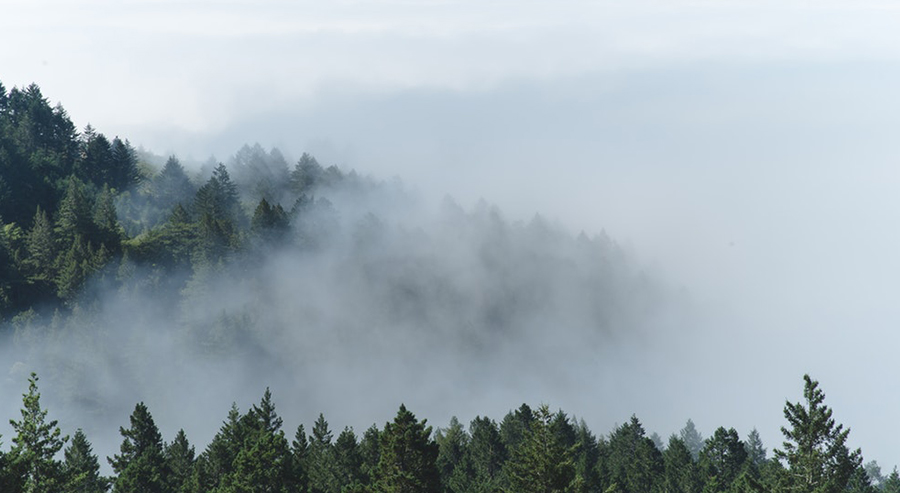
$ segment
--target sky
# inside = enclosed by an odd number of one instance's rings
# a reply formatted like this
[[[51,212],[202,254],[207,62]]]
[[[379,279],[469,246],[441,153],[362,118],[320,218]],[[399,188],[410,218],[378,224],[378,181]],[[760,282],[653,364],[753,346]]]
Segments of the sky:
[[[0,79],[7,88],[36,82],[51,101],[62,103],[80,129],[88,125],[159,154],[176,154],[184,160],[226,159],[245,143],[275,146],[294,158],[308,150],[322,162],[380,177],[397,177],[436,200],[448,194],[469,207],[482,197],[518,219],[540,213],[575,231],[606,232],[630,248],[648,269],[689,293],[699,326],[644,343],[634,361],[623,360],[619,387],[606,375],[595,402],[609,400],[641,417],[647,428],[668,436],[691,417],[707,437],[719,425],[734,426],[743,434],[756,426],[770,450],[779,444],[784,399],[799,400],[805,371],[820,381],[838,420],[852,427],[850,442],[887,469],[900,462],[895,381],[900,272],[900,174],[898,170],[900,111],[900,9],[891,1],[611,1],[607,0],[513,1],[110,1],[0,0]],[[592,409],[570,409],[590,422]]]

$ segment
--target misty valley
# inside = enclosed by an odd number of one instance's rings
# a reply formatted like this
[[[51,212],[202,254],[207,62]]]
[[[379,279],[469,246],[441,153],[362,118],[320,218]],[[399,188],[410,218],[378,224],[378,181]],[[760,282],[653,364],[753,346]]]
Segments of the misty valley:
[[[510,220],[486,199],[468,208],[447,197],[431,201],[397,179],[377,178],[319,163],[311,154],[290,160],[278,150],[245,144],[227,161],[181,162],[177,156],[161,157],[89,127],[77,130],[62,105],[51,106],[37,85],[8,90],[0,83],[0,364],[0,410],[10,417],[13,433],[0,453],[0,492],[496,492],[736,492],[741,491],[900,492],[898,470],[887,475],[846,443],[849,430],[834,421],[817,382],[805,376],[801,402],[785,404],[784,444],[768,453],[755,429],[742,438],[734,428],[719,427],[705,440],[692,421],[665,441],[632,416],[606,434],[594,434],[584,420],[545,404],[522,405],[499,418],[478,407],[486,394],[508,408],[556,385],[580,385],[583,376],[595,376],[598,361],[614,360],[620,345],[638,344],[690,317],[689,297],[644,269],[631,252],[605,233],[575,235],[539,214],[527,221]],[[432,429],[420,415],[472,413],[476,418]],[[339,433],[330,427],[326,414],[344,427]]]

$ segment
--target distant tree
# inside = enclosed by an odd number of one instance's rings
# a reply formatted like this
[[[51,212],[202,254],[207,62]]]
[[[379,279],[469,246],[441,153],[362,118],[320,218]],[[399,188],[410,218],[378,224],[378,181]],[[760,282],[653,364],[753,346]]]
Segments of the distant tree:
[[[170,210],[178,204],[184,204],[189,203],[196,192],[194,185],[192,184],[183,167],[175,156],[170,156],[160,173],[153,178],[150,184],[151,195],[156,205],[161,209],[166,211]]]
[[[767,459],[766,456],[766,450],[763,446],[762,441],[756,428],[753,428],[749,434],[745,443],[745,446],[747,454],[747,459],[750,465],[757,469],[763,466]]]
[[[804,375],[804,402],[793,403],[787,402],[784,409],[784,414],[790,426],[781,428],[786,440],[783,444],[784,450],[775,450],[774,454],[777,459],[786,463],[788,467],[785,479],[786,487],[790,489],[820,493],[835,493],[844,491],[854,470],[861,465],[861,453],[859,449],[851,452],[845,444],[850,430],[836,423],[832,416],[832,410],[824,404],[824,393],[818,387],[818,382],[811,379],[808,375]]]
[[[105,245],[109,250],[117,252],[120,250],[122,240],[124,239],[124,233],[119,223],[116,208],[114,202],[115,198],[113,193],[107,185],[104,185],[101,191],[98,195],[93,210],[93,220],[96,232],[95,243]]]
[[[290,175],[290,181],[291,187],[297,195],[310,194],[312,189],[321,178],[324,172],[321,166],[316,159],[307,153],[303,153],[300,159],[293,170]]]
[[[65,460],[63,464],[64,487],[62,491],[66,493],[104,493],[109,490],[110,480],[100,475],[100,466],[97,456],[93,453],[92,448],[83,431],[79,429],[75,433],[70,444],[64,451]]]
[[[54,232],[46,213],[38,206],[34,217],[33,224],[27,235],[26,244],[28,255],[26,262],[30,269],[32,281],[51,281],[55,276],[55,265],[58,252],[55,239]]]
[[[371,489],[375,479],[377,467],[380,461],[381,437],[381,433],[377,426],[373,424],[366,430],[361,439],[358,447],[361,459],[361,472],[363,475],[365,485]]]
[[[414,415],[402,404],[393,422],[387,423],[381,436],[381,452],[376,474],[376,491],[383,493],[438,493],[441,487],[439,475],[436,464],[439,446],[430,438],[432,429],[426,425],[426,420],[418,421]]]
[[[279,203],[272,207],[264,197],[255,209],[251,222],[251,232],[267,244],[276,243],[282,241],[287,235],[289,228],[289,219],[287,214]]]
[[[115,493],[167,493],[171,491],[168,482],[170,471],[164,453],[164,447],[161,435],[147,407],[142,402],[137,404],[130,418],[130,428],[120,427],[120,432],[124,439],[120,447],[120,453],[108,459],[116,475],[113,487]]]
[[[882,470],[877,461],[874,460],[867,462],[863,466],[867,474],[873,485],[880,488],[885,478],[882,474]]]
[[[105,173],[104,181],[101,185],[107,185],[111,188],[121,191],[127,190],[140,181],[142,177],[137,165],[137,159],[136,152],[127,140],[123,141],[116,136],[110,145],[110,151],[108,167]]]
[[[692,420],[689,418],[685,426],[680,432],[680,437],[690,452],[694,460],[695,461],[699,460],[699,454],[704,445],[704,440],[701,433],[698,432]]]
[[[295,437],[291,445],[291,452],[293,460],[293,475],[297,483],[299,492],[307,492],[309,488],[308,468],[309,462],[309,442],[303,426],[301,423],[295,433]]]
[[[593,434],[588,428],[585,422],[581,421],[576,427],[575,458],[574,456],[576,477],[576,483],[580,492],[590,492],[597,491],[600,487],[601,480],[599,475],[598,466],[600,458],[600,450],[597,438]]]
[[[55,458],[69,437],[62,436],[56,420],[47,421],[48,411],[40,406],[40,394],[37,386],[38,378],[35,373],[31,373],[28,392],[23,395],[23,407],[21,411],[21,421],[9,420],[16,435],[12,440],[14,444],[9,453],[10,466],[18,480],[20,491],[27,493],[56,493],[62,489],[64,482],[62,464]]]

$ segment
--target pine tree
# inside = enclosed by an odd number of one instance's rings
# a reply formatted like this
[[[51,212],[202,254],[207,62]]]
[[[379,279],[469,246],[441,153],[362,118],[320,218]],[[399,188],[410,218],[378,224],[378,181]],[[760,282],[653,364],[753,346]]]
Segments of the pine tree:
[[[704,440],[701,433],[696,429],[695,425],[691,419],[688,420],[685,426],[680,432],[680,437],[689,451],[690,451],[694,461],[699,460],[699,454],[704,445]]]
[[[166,445],[164,452],[168,470],[170,471],[170,477],[169,482],[172,489],[173,493],[189,493],[191,490],[191,479],[193,474],[195,463],[195,449],[190,444],[183,429],[178,431],[175,438],[172,443]]]
[[[758,470],[766,461],[766,450],[763,446],[762,441],[756,428],[753,428],[749,434],[745,443],[747,454],[748,463]]]
[[[40,407],[40,394],[37,387],[38,378],[35,373],[31,373],[28,392],[23,395],[23,407],[20,421],[9,420],[16,435],[12,440],[14,444],[9,454],[10,466],[18,478],[22,493],[56,493],[61,489],[64,482],[62,464],[54,458],[68,440],[68,436],[62,436],[56,420],[46,422],[48,411]]]
[[[352,429],[348,427],[343,430],[335,441],[334,446],[335,468],[337,484],[340,491],[359,491],[364,485],[364,477],[362,473],[362,458],[357,441],[356,436]]]
[[[777,459],[786,463],[788,468],[785,480],[787,487],[796,490],[820,493],[837,493],[843,491],[855,469],[861,465],[861,452],[859,448],[851,453],[846,445],[849,429],[845,429],[833,419],[831,409],[824,404],[824,393],[818,387],[818,382],[811,379],[808,375],[804,375],[804,402],[793,403],[787,402],[784,409],[784,414],[790,426],[781,428],[786,440],[783,444],[784,450],[775,450],[774,454]]]
[[[702,483],[699,472],[689,450],[682,439],[676,435],[671,435],[666,449],[663,453],[665,468],[665,491],[671,493],[691,493],[700,491]]]
[[[293,460],[293,475],[298,486],[299,492],[307,492],[309,486],[308,467],[309,442],[303,426],[301,423],[295,433],[295,437],[291,445],[291,452]]]
[[[309,488],[311,493],[333,493],[341,491],[337,476],[334,447],[332,443],[333,435],[323,414],[320,414],[313,428],[309,445],[308,460]]]
[[[418,421],[413,413],[407,410],[402,404],[393,422],[387,422],[381,436],[381,452],[376,474],[376,491],[383,493],[440,493],[440,479],[436,464],[439,446],[430,438],[432,429],[426,425],[426,420]]]
[[[469,492],[471,488],[469,481],[472,475],[469,470],[470,466],[467,460],[467,451],[469,439],[464,429],[455,416],[451,418],[450,426],[445,430],[438,430],[434,439],[439,447],[437,463],[444,491],[451,492]]]
[[[110,146],[110,151],[108,167],[104,175],[104,184],[119,191],[123,191],[130,188],[141,180],[141,174],[138,168],[136,153],[134,149],[127,140],[123,141],[115,136]]]
[[[65,479],[64,493],[104,493],[109,490],[110,480],[101,476],[98,458],[93,452],[90,443],[81,429],[75,431],[70,444],[65,450],[64,454],[65,460],[63,464],[63,475]]]
[[[883,483],[881,492],[885,493],[900,493],[900,474],[895,466],[892,472],[885,480]]]
[[[873,485],[864,467],[861,466],[856,468],[851,476],[845,491],[845,493],[877,493],[878,489]]]
[[[747,457],[745,445],[739,438],[737,431],[733,428],[727,430],[723,427],[719,427],[707,441],[700,454],[700,469],[703,475],[704,483],[703,492],[708,493],[717,493],[726,491],[735,481],[743,470]]]
[[[507,491],[515,493],[569,492],[576,490],[573,450],[563,446],[553,432],[552,423],[554,415],[550,413],[548,406],[542,405],[535,413],[534,418],[521,443],[514,451],[507,464],[509,484]]]
[[[614,431],[609,440],[609,454],[607,458],[607,465],[609,477],[609,484],[615,484],[622,493],[654,492],[659,490],[663,482],[664,474],[664,464],[662,455],[650,438],[646,437],[644,430],[637,417],[632,416],[631,420]]]
[[[114,493],[167,493],[171,491],[167,482],[170,472],[165,458],[162,437],[146,406],[142,402],[137,404],[130,418],[130,428],[120,427],[120,432],[124,439],[120,447],[120,454],[108,459],[117,476],[114,482]]]
[[[32,273],[30,277],[31,281],[52,281],[55,276],[55,266],[58,253],[54,236],[54,232],[46,213],[38,206],[34,217],[33,224],[27,235],[26,244],[28,255],[26,262]]]
[[[470,423],[469,432],[471,437],[466,449],[467,459],[473,475],[470,485],[473,492],[495,492],[501,487],[503,478],[502,467],[507,459],[507,451],[501,438],[499,428],[496,422],[486,417],[477,417]]]

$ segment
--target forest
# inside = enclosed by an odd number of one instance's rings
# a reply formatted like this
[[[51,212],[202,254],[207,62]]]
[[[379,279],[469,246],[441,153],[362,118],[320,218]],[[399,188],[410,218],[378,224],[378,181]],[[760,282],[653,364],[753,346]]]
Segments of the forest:
[[[141,395],[179,380],[181,397],[194,396],[210,377],[243,382],[234,376],[323,372],[364,373],[386,361],[418,361],[428,353],[425,379],[462,366],[458,385],[486,385],[484,375],[503,375],[503,355],[527,361],[553,383],[560,357],[575,362],[573,348],[601,349],[604,342],[632,335],[670,318],[672,301],[680,296],[635,265],[627,250],[605,234],[573,236],[538,215],[526,223],[507,221],[498,209],[484,202],[467,211],[447,197],[434,212],[398,181],[384,181],[320,164],[306,153],[292,167],[279,151],[244,145],[227,164],[212,159],[191,170],[174,157],[161,158],[89,127],[79,132],[61,105],[51,106],[37,85],[8,90],[0,83],[0,357],[12,378],[0,383],[0,391],[28,383],[9,448],[0,452],[0,492],[349,492],[353,491],[452,492],[487,491],[669,492],[784,491],[835,492],[900,491],[898,472],[883,476],[877,464],[846,445],[849,430],[834,421],[817,382],[805,376],[802,401],[785,405],[784,444],[768,455],[755,429],[743,439],[734,428],[719,428],[705,440],[690,421],[667,441],[646,432],[635,415],[606,435],[595,435],[583,421],[545,405],[522,405],[497,421],[487,416],[434,429],[402,405],[393,420],[357,435],[350,426],[335,434],[322,414],[309,429],[284,430],[270,389],[244,412],[233,404],[212,441],[200,450],[191,445],[184,431],[165,441]],[[119,430],[120,452],[105,459],[114,474],[106,477],[84,429],[65,435],[40,401],[36,368],[51,386],[53,403],[69,417],[87,416],[106,427],[132,414]],[[409,373],[402,365],[361,384],[370,386]],[[226,392],[231,402],[247,401]]]

